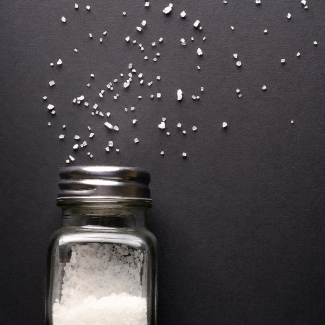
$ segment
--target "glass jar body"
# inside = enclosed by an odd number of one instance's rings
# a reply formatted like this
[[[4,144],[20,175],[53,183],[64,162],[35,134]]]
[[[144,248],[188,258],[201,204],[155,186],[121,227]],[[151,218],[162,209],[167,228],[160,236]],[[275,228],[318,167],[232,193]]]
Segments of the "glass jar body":
[[[63,212],[63,227],[52,236],[48,254],[46,325],[67,325],[71,324],[92,325],[120,324],[156,325],[156,298],[157,294],[156,271],[157,266],[156,251],[156,240],[153,234],[147,230],[145,223],[146,207],[115,204],[93,204],[80,207],[64,207]]]

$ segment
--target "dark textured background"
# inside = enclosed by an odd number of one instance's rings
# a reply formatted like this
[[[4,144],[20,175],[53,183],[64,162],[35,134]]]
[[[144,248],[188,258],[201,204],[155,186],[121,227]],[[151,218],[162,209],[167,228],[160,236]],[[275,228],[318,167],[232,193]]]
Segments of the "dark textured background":
[[[80,10],[74,10],[74,1],[50,1],[2,0],[0,14],[0,109],[1,218],[0,235],[0,304],[1,324],[43,324],[46,250],[50,235],[60,226],[60,212],[55,203],[59,169],[71,153],[76,157],[74,164],[105,164],[143,167],[151,172],[153,206],[148,223],[159,241],[159,325],[216,324],[325,324],[325,281],[324,157],[325,2],[321,0],[308,1],[309,10],[304,10],[299,0],[262,0],[262,6],[255,5],[254,0],[229,0],[226,6],[221,0],[175,1],[173,13],[167,17],[161,11],[169,2],[152,1],[148,10],[140,0],[91,1],[91,13],[85,10],[86,0],[79,0]],[[115,102],[110,93],[100,100],[97,93],[122,72],[126,74],[129,61],[144,74],[146,82],[154,80],[152,88],[135,83],[126,91],[117,86],[120,98]],[[72,105],[71,100],[83,93],[92,105],[97,102],[103,111],[112,113],[111,122],[120,126],[120,133],[111,134],[103,125],[104,118],[90,116],[91,108]],[[88,141],[87,149],[72,150],[75,133]],[[128,34],[147,48],[142,54],[137,45],[128,44],[123,40]],[[121,152],[105,153],[106,140],[113,140]],[[163,116],[167,118],[169,137],[156,127]],[[139,36],[135,29],[144,18],[149,24]],[[206,90],[199,101],[193,102],[190,95],[198,94],[202,85]],[[56,106],[57,116],[51,116],[45,108],[49,102]],[[177,88],[183,88],[185,98],[180,104],[176,99]],[[232,56],[236,51],[244,66],[238,69]],[[150,43],[164,36],[164,42],[152,50]],[[151,100],[148,95],[162,91],[162,100]],[[203,31],[194,30],[193,23],[197,19],[201,20]],[[96,132],[93,140],[88,139],[87,124]],[[51,67],[48,63],[63,59],[63,67]],[[175,127],[180,121],[187,131],[186,137]],[[105,29],[109,32],[101,45],[98,38]],[[198,45],[205,51],[201,59],[195,54]],[[162,55],[155,64],[151,59],[158,50]],[[185,48],[179,44],[182,36],[189,41]],[[234,92],[239,87],[244,95],[240,100]],[[188,14],[185,20],[180,19],[179,14],[184,9]],[[123,112],[126,107],[135,106],[136,112]],[[96,75],[89,90],[90,72]],[[57,139],[60,133],[67,134],[64,142]],[[49,88],[48,80],[56,80],[56,86]],[[223,121],[229,122],[227,130],[220,128]],[[189,154],[187,160],[180,157],[183,150]],[[160,84],[154,79],[157,74],[163,76]],[[86,154],[87,150],[95,154],[92,161]],[[138,125],[132,126],[131,119],[137,117]],[[141,140],[136,146],[132,141],[136,136]],[[65,25],[60,21],[63,15],[68,18]],[[191,130],[192,125],[199,126],[195,134]],[[264,83],[268,88],[265,93],[260,89]],[[142,59],[144,55],[151,57],[148,63]],[[293,15],[289,22],[286,17],[288,11]],[[46,103],[42,99],[44,94],[50,97]],[[286,59],[286,65],[279,64],[282,58]],[[61,130],[62,123],[67,125],[66,131]],[[90,31],[95,39],[87,38]]]

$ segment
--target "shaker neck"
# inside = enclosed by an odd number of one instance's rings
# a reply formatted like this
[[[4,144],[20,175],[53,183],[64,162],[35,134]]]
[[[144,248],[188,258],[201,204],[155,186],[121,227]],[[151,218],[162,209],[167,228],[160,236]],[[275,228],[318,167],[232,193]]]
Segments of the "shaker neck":
[[[63,227],[84,227],[91,226],[107,228],[141,228],[146,227],[147,207],[134,207],[130,206],[126,207],[122,206],[112,206],[108,205],[106,206],[68,206],[62,207],[62,223]]]

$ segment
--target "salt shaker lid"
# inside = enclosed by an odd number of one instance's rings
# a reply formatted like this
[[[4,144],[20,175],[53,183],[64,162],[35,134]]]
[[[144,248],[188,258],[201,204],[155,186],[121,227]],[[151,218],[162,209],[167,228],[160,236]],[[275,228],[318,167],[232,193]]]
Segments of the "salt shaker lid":
[[[103,166],[73,166],[60,169],[59,191],[57,200],[59,204],[75,201],[112,200],[134,200],[151,201],[149,184],[150,182],[150,174],[146,171],[142,169],[133,167]]]

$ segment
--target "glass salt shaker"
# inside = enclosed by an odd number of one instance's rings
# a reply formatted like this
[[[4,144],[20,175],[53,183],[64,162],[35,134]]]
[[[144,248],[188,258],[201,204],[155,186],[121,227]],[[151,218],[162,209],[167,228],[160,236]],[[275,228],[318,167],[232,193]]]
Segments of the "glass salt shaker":
[[[92,167],[68,167],[61,170],[57,203],[62,208],[63,226],[52,237],[48,253],[46,312],[46,325],[156,325],[157,284],[156,237],[147,230],[145,221],[147,212],[151,205],[149,184],[150,174],[137,168],[94,166]]]

